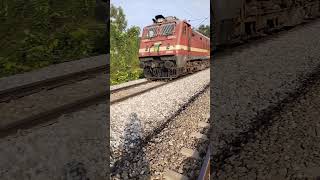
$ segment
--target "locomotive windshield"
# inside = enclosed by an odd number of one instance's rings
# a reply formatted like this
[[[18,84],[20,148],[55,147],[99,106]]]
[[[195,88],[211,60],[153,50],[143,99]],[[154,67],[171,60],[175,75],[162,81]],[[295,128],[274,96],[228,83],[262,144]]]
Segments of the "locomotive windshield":
[[[173,34],[174,24],[165,24],[161,26],[161,31],[160,29],[161,35],[167,36],[168,35],[172,35]]]
[[[147,33],[146,34],[146,38],[151,38],[156,36],[157,34],[157,27],[153,26],[155,27],[150,27],[146,29]]]
[[[173,33],[173,32],[175,25],[176,24],[172,23],[170,24],[164,24],[160,26],[153,26],[146,28],[143,36],[145,38],[151,38],[155,37],[159,35],[161,36],[165,36],[172,35]]]

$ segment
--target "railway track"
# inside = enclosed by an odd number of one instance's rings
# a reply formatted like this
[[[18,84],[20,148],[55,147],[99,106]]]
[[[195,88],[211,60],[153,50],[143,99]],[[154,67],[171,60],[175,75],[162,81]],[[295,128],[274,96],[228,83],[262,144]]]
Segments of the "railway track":
[[[110,104],[112,105],[126,100],[130,98],[134,97],[157,88],[162,86],[167,83],[165,82],[156,82],[148,81],[145,81],[138,83],[123,87],[115,89],[111,89]]]
[[[194,96],[173,115],[167,119],[165,123],[161,126],[155,129],[153,133],[148,135],[145,140],[138,144],[120,159],[115,164],[112,169],[112,179],[131,178],[137,177],[156,179],[169,179],[186,178],[191,174],[183,174],[191,170],[183,168],[183,164],[188,164],[192,161],[196,161],[196,167],[190,167],[195,174],[192,175],[192,178],[199,175],[199,179],[207,179],[209,170],[209,150],[205,150],[208,148],[208,139],[206,135],[209,131],[210,126],[208,118],[200,117],[198,118],[205,120],[201,122],[194,119],[190,118],[190,113],[186,116],[190,119],[187,121],[183,121],[184,125],[179,124],[180,120],[177,120],[178,116],[182,116],[182,112],[187,111],[189,105],[196,101],[198,97],[203,95],[204,91],[208,95],[209,84],[203,90]],[[159,162],[165,163],[167,161],[161,157],[167,158],[175,153],[181,154],[176,157],[183,157],[184,159],[176,160],[176,163],[180,164],[183,172],[173,169],[180,167],[173,167],[170,169],[170,165],[165,167],[169,169],[156,169],[163,166],[156,164]],[[175,150],[172,150],[171,140],[175,138],[169,138],[174,131],[172,126],[187,126],[190,128],[184,127],[176,131],[176,138],[187,137],[190,141],[182,146],[178,146]],[[129,167],[136,167],[127,171],[129,172],[121,172],[121,169],[127,169],[126,162],[132,162]],[[138,176],[131,175],[132,172],[139,172]],[[144,159],[149,159],[154,162],[144,162]],[[170,152],[162,152],[161,148],[165,149]],[[151,168],[147,170],[141,170],[145,167]],[[181,134],[184,130],[188,134]],[[209,102],[206,107],[209,111]],[[153,155],[159,158],[152,159]],[[198,155],[193,157],[193,152]],[[163,139],[160,143],[157,139]],[[199,149],[197,149],[199,143],[201,144]],[[153,154],[153,152],[159,152],[159,154]],[[192,130],[195,132],[188,132],[188,131]],[[193,128],[189,127],[194,124]],[[202,162],[205,164],[201,167]],[[202,117],[201,113],[198,114]],[[146,157],[141,159],[142,157]],[[168,161],[169,165],[170,161]]]
[[[3,102],[8,102],[11,100],[19,98],[36,93],[43,90],[49,90],[61,86],[69,84],[86,79],[92,78],[98,74],[104,73],[109,73],[109,69],[106,68],[106,64],[101,66],[96,67],[89,69],[84,70],[77,72],[68,74],[44,80],[28,84],[7,89],[0,91],[0,103]]]
[[[191,142],[195,139],[203,143],[205,142],[207,145],[207,147],[204,155],[204,150],[201,155],[197,149],[192,149],[183,147],[180,152],[182,156],[184,156],[191,159],[194,159],[201,163],[201,166],[195,167],[193,169],[189,167],[189,168],[184,169],[184,172],[182,173],[170,170],[168,170],[163,174],[162,179],[175,180],[187,180],[191,179],[204,180],[209,180],[211,175],[210,169],[211,149],[211,145],[207,142],[209,138],[208,138],[206,134],[210,131],[210,127],[209,123],[203,122],[199,122],[198,126],[202,127],[204,129],[200,130],[202,133],[198,132],[194,132],[189,135]],[[191,170],[197,170],[195,171],[199,173],[192,174],[196,176],[191,176],[191,178],[183,174],[187,174],[189,173],[187,172]],[[205,130],[206,128],[209,129],[209,130]]]
[[[173,83],[177,81],[181,80],[188,77],[193,74],[188,74],[188,75],[181,77],[175,79],[170,81],[160,81],[162,80],[155,81],[145,80],[141,82],[118,88],[111,89],[110,103],[111,105],[116,104],[120,102],[124,101],[128,99],[142,94],[161,87],[168,84]]]
[[[214,177],[218,178],[226,167],[225,165],[230,157],[240,155],[246,149],[246,145],[252,145],[252,142],[259,143],[258,139],[262,137],[260,135],[273,129],[274,124],[278,124],[277,120],[283,113],[289,109],[294,107],[293,103],[294,104],[300,101],[307,104],[307,101],[302,100],[309,92],[313,88],[319,85],[320,79],[320,65],[318,65],[313,72],[309,73],[307,77],[301,83],[299,87],[293,91],[287,94],[285,98],[276,104],[265,109],[260,113],[252,119],[252,121],[249,125],[250,129],[242,133],[230,142],[226,146],[220,153],[213,156],[214,161],[212,167],[211,171],[216,173]],[[296,119],[292,119],[287,117],[286,121],[296,121]],[[275,140],[270,138],[265,140],[269,142]],[[312,135],[308,134],[303,138],[312,137]],[[239,161],[235,157],[233,161]],[[257,151],[262,151],[261,149],[257,148]],[[279,154],[284,153],[277,150]],[[287,151],[286,147],[281,147],[283,148]],[[254,168],[259,168],[258,166],[254,166]],[[317,113],[317,110],[312,113]],[[298,140],[295,139],[295,141],[300,141],[300,139]],[[268,143],[268,148],[270,148]],[[288,170],[292,170],[288,168]]]
[[[126,85],[121,87],[111,88],[111,94],[117,93],[117,92],[126,90],[132,88],[143,85],[150,83],[150,81],[145,80],[147,79],[142,79],[142,82],[137,82],[132,84]]]
[[[319,19],[293,28],[288,31],[283,31],[261,39],[253,40],[246,45],[235,47],[235,51],[227,51],[220,53],[225,57],[217,56],[222,59],[217,59],[214,64],[216,68],[212,69],[215,79],[211,80],[216,86],[217,89],[224,89],[225,91],[212,91],[215,102],[213,102],[216,131],[212,133],[214,138],[211,140],[215,148],[213,157],[211,170],[215,173],[216,178],[220,179],[228,178],[231,171],[235,176],[230,179],[237,179],[234,167],[227,165],[230,162],[245,162],[243,157],[239,156],[243,149],[248,149],[247,145],[258,139],[257,134],[262,130],[270,125],[273,116],[285,106],[285,102],[296,97],[290,93],[295,92],[297,87],[307,87],[310,82],[304,83],[300,81],[309,77],[308,72],[312,71],[319,63],[319,39],[313,36],[319,29]],[[239,165],[239,172],[243,171],[247,172],[249,166],[245,163]],[[263,161],[259,161],[262,165],[254,165],[258,169],[266,165]],[[263,150],[260,145],[261,143],[257,142],[257,149]],[[222,75],[225,80],[225,83],[220,83]],[[268,168],[265,172],[271,173]],[[267,145],[271,152],[270,144]],[[220,104],[224,104],[223,108],[221,108]],[[246,179],[245,175],[240,177]],[[248,164],[253,164],[251,160]]]
[[[109,93],[107,92],[102,92],[95,95],[83,98],[71,103],[65,104],[59,107],[54,108],[47,111],[43,112],[33,115],[14,121],[14,122],[3,125],[0,128],[0,138],[5,137],[11,134],[13,134],[20,130],[24,130],[29,129],[40,124],[47,123],[60,116],[63,114],[70,113],[91,105],[97,103],[104,101],[107,97]]]
[[[211,144],[209,144],[206,154],[206,155],[202,164],[200,173],[197,180],[209,180],[211,176],[210,168],[211,158],[211,153],[212,149],[211,148]]]
[[[210,180],[211,176],[212,176],[210,170],[210,163],[211,157],[210,159],[211,153],[211,145],[209,144],[207,149],[205,157],[203,158],[201,168],[198,177],[195,179],[200,180]],[[170,171],[166,171],[163,179],[176,180],[188,180],[189,178],[181,174],[174,171],[168,170]],[[190,152],[192,152],[191,150]]]
[[[254,37],[247,40],[247,41],[234,44],[227,46],[217,48],[213,50],[213,53],[216,54],[216,58],[222,57],[226,55],[230,55],[235,51],[241,51],[249,47],[254,46],[260,43],[262,43],[266,41],[272,40],[291,30],[296,30],[300,28],[304,28],[304,25],[308,25],[317,22],[314,20],[305,20],[303,23],[297,26],[288,28],[289,27],[287,27],[280,29],[275,30],[271,32],[270,31],[268,35],[262,35],[258,37]],[[209,177],[217,177],[215,173],[217,172],[216,170],[219,166],[223,166],[224,168],[223,164],[213,164],[211,163],[216,163],[218,162],[213,162],[211,158],[210,159],[212,148],[211,150],[211,145],[209,145],[206,155],[205,159],[204,159],[201,167],[201,171],[197,179],[200,180],[206,180],[211,178]],[[188,179],[188,178],[175,172],[169,172],[170,179]],[[236,146],[242,143],[236,142],[232,142],[231,144]],[[227,155],[226,156],[224,152],[224,160],[231,154]],[[243,143],[248,141],[243,139]],[[234,149],[241,148],[239,147],[235,147],[237,148],[232,148]],[[310,87],[307,84],[306,88]],[[278,109],[276,108],[282,109],[278,107],[273,108]],[[280,104],[284,104],[281,101]],[[313,75],[310,76],[313,78]],[[297,91],[300,92],[300,90]],[[310,80],[305,80],[308,81]],[[215,158],[217,157],[216,155]]]
[[[88,69],[52,78],[0,91],[0,109],[2,122],[0,124],[0,137],[5,137],[15,133],[20,130],[26,130],[42,124],[49,123],[63,114],[74,112],[80,109],[97,103],[106,102],[110,94],[106,89],[106,74],[108,71],[105,65]],[[89,88],[96,87],[96,90],[90,92]]]
[[[25,130],[44,123],[47,123],[64,114],[72,112],[96,103],[100,103],[107,100],[111,94],[110,104],[114,104],[144,93],[160,87],[170,82],[156,81],[157,82],[149,81],[144,81],[142,82],[123,87],[111,89],[108,93],[106,83],[103,85],[99,84],[99,90],[92,94],[86,94],[82,97],[66,103],[62,103],[58,105],[40,112],[32,113],[29,112],[18,118],[12,118],[15,120],[10,120],[10,115],[6,118],[6,122],[0,123],[0,137],[5,137],[11,134],[13,134],[20,130]],[[106,65],[97,67],[65,75],[52,78],[21,86],[0,91],[0,103],[7,105],[15,101],[19,101],[25,98],[26,102],[31,100],[30,96],[36,96],[40,93],[44,94],[53,90],[57,90],[66,86],[71,86],[76,83],[83,81],[94,81],[97,76],[106,77]],[[42,103],[46,103],[55,98],[52,98]],[[64,95],[59,93],[55,96],[62,96]],[[0,112],[6,110],[0,108]],[[76,91],[74,93],[82,93]],[[177,79],[172,82],[179,80]]]

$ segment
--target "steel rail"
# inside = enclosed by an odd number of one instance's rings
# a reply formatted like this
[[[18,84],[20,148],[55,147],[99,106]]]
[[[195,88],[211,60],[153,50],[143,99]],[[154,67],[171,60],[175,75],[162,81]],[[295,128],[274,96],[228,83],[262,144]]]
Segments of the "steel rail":
[[[50,89],[64,85],[76,82],[77,81],[89,78],[94,75],[104,72],[108,73],[108,69],[106,65],[102,65],[104,66],[100,66],[68,74],[39,81],[32,83],[7,89],[0,91],[0,103],[3,102],[7,102],[13,99],[19,98],[28,95],[36,93],[44,89]]]
[[[148,92],[152,90],[163,86],[168,84],[168,82],[158,85],[155,86],[141,91],[131,94],[128,95],[118,99],[114,100],[110,100],[110,104],[112,105],[126,100],[135,96],[137,96],[144,93]]]
[[[197,179],[198,180],[209,180],[210,178],[210,163],[211,157],[210,159],[211,153],[211,144],[209,144],[209,146],[207,150],[205,158],[201,168],[200,173]]]
[[[50,122],[54,119],[57,118],[63,114],[70,113],[74,112],[78,110],[89,106],[98,103],[105,101],[107,102],[110,92],[106,91],[105,92],[101,92],[75,101],[43,112],[27,117],[0,127],[0,138],[2,138],[15,133],[19,130],[22,130],[29,129],[35,126],[45,123]]]
[[[111,89],[111,94],[116,93],[120,91],[126,90],[132,88],[147,84],[153,82],[151,81],[144,81],[146,82],[142,82],[135,84],[134,84],[127,86],[119,88],[112,90]]]

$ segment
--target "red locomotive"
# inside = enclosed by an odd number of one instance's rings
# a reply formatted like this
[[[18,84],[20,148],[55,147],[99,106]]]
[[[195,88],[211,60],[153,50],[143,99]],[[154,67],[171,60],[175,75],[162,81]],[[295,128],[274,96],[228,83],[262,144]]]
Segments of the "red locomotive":
[[[141,39],[139,52],[140,66],[144,70],[144,74],[147,79],[172,79],[188,73],[192,73],[209,67],[210,51],[210,39],[202,34],[192,29],[191,25],[185,20],[182,21],[173,16],[165,17],[161,15],[157,15],[153,20],[153,24],[144,28]]]

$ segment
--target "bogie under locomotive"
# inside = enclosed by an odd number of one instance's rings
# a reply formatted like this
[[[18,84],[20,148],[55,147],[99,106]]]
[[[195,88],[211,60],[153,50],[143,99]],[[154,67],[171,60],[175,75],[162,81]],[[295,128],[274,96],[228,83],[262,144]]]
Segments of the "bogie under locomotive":
[[[202,34],[192,29],[190,24],[188,22],[179,20],[175,17],[164,17],[161,15],[157,15],[153,24],[144,28],[141,39],[139,52],[140,66],[144,69],[144,74],[147,79],[172,79],[188,73],[190,73],[201,70],[209,67],[210,51],[210,39]]]

